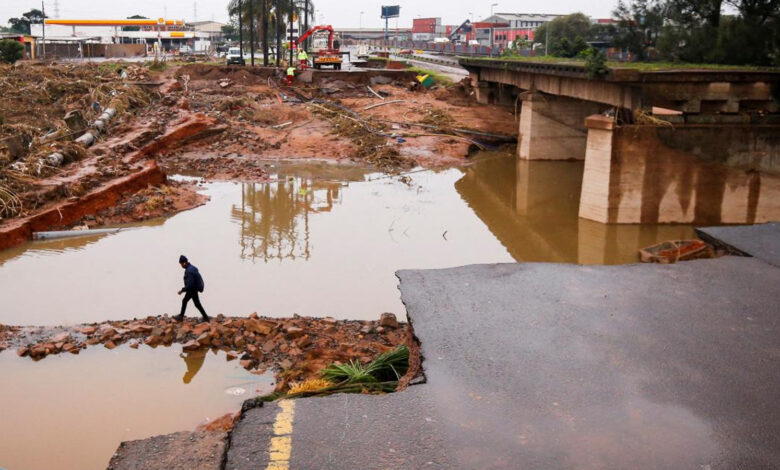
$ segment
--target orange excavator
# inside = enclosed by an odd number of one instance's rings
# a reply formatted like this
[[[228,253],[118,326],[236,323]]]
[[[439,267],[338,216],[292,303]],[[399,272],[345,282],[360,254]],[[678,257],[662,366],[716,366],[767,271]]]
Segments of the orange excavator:
[[[313,65],[315,69],[319,69],[323,66],[333,66],[334,70],[341,70],[342,60],[339,43],[334,46],[334,31],[331,25],[321,25],[312,27],[293,43],[293,47],[295,51],[304,40],[316,32],[321,31],[328,31],[327,47],[319,50],[313,57]]]

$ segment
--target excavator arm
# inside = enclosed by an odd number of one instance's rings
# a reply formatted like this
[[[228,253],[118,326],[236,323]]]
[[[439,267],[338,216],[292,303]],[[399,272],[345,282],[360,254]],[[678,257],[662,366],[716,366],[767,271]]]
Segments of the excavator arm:
[[[333,49],[334,31],[331,25],[321,25],[313,27],[304,33],[298,40],[294,42],[295,48],[307,38],[317,31],[328,31],[328,49]]]

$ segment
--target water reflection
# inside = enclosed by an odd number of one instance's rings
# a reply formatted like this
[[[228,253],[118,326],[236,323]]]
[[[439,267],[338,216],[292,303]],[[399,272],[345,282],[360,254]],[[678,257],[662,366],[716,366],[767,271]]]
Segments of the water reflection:
[[[284,177],[280,182],[265,184],[242,184],[241,203],[231,207],[231,218],[242,226],[239,242],[242,259],[260,259],[265,262],[275,259],[301,259],[306,260],[310,259],[312,249],[310,228],[310,216],[317,213],[330,212],[336,204],[341,202],[341,183],[315,180],[305,177]]]
[[[204,350],[190,351],[185,353],[181,353],[180,356],[185,362],[187,370],[182,380],[184,384],[189,384],[201,368],[205,360],[208,350]]]
[[[237,361],[228,362],[223,351],[195,361],[189,379],[197,370],[197,379],[182,383],[182,360],[178,355],[178,347],[141,347],[135,351],[124,345],[112,350],[92,346],[77,356],[68,355],[52,356],[35,363],[26,358],[20,358],[12,351],[0,352],[0,370],[3,374],[0,389],[0,466],[8,469],[39,470],[71,469],[88,470],[104,469],[120,442],[191,429],[200,424],[237,410],[248,395],[264,394],[273,390],[273,375],[254,375],[240,367]],[[238,388],[246,390],[245,394],[229,393]]]
[[[691,225],[610,225],[579,218],[578,212],[584,162],[548,161],[523,161],[508,157],[504,158],[487,158],[465,169],[463,177],[455,185],[456,191],[507,249],[516,261],[561,262],[588,264],[612,264],[638,261],[637,249],[663,240],[695,237]]]

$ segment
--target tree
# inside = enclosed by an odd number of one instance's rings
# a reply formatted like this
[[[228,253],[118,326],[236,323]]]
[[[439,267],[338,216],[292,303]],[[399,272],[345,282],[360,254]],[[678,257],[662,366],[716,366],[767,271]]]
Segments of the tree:
[[[126,26],[121,29],[124,31],[140,31],[140,26]],[[127,17],[127,19],[148,19],[147,17],[140,15],[135,15]]]
[[[581,13],[575,13],[567,16],[558,17],[551,21],[543,24],[537,28],[534,35],[535,41],[543,43],[549,38],[550,45],[561,42],[564,37],[569,43],[574,42],[577,37],[587,38],[591,27],[590,19],[585,15]]]
[[[237,41],[239,38],[239,32],[237,26],[233,24],[228,24],[221,27],[221,32],[224,38],[229,41]]]
[[[613,14],[618,21],[618,32],[615,40],[616,44],[627,49],[638,58],[643,59],[648,57],[649,49],[655,47],[664,24],[664,20],[668,15],[668,5],[658,0],[634,0],[630,5],[620,0]]]
[[[23,44],[15,40],[5,39],[0,41],[0,63],[10,63],[12,64],[18,60],[22,59],[24,54],[24,48]]]
[[[36,9],[32,9],[27,12],[22,14],[22,18],[11,18],[7,21],[11,27],[12,32],[29,35],[31,32],[30,24],[42,24],[45,17],[42,12]]]

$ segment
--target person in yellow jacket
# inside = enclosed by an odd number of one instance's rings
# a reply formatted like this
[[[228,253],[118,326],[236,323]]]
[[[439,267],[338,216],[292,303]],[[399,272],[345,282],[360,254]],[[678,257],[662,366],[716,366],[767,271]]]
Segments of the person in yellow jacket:
[[[300,66],[301,70],[306,70],[307,68],[308,55],[303,47],[299,47],[298,52],[298,59],[300,62]]]
[[[286,73],[286,85],[291,86],[293,82],[295,73],[296,70],[294,66],[291,65],[287,68]]]

